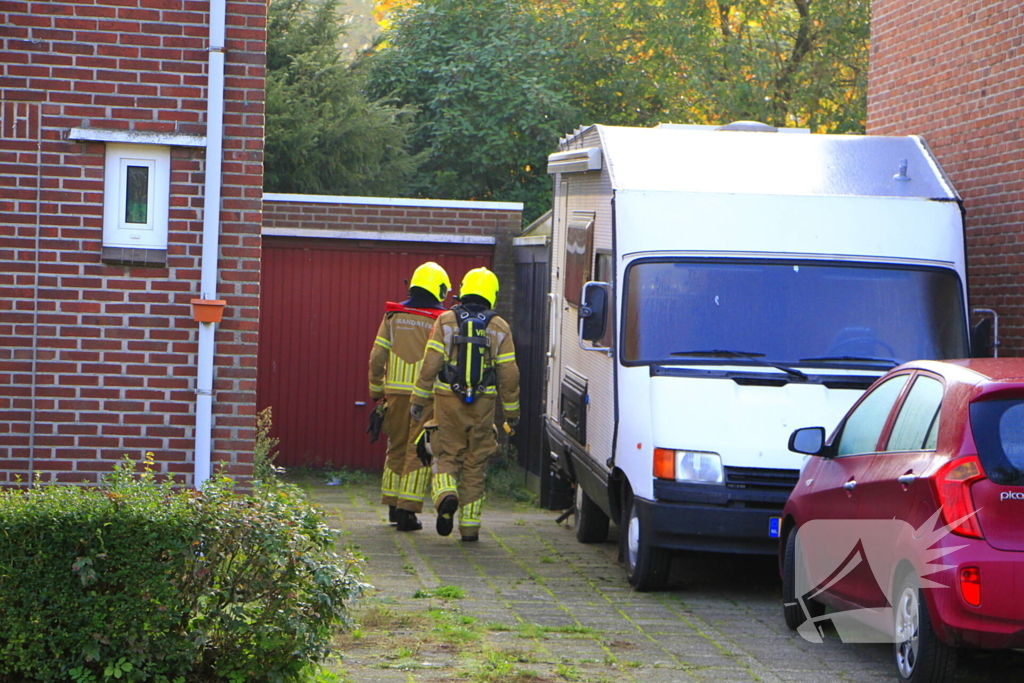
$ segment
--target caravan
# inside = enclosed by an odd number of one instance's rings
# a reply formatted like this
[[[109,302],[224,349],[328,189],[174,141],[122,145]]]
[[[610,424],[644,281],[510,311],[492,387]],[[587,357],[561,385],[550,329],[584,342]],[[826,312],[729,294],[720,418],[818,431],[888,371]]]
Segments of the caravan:
[[[594,125],[563,139],[548,161],[555,188],[551,270],[545,434],[552,467],[576,484],[576,534],[582,543],[606,540],[611,519],[620,525],[620,552],[631,584],[641,591],[662,586],[674,550],[775,554],[782,506],[796,482],[803,458],[787,450],[788,436],[798,425],[819,424],[832,428],[872,381],[902,361],[969,356],[963,219],[960,199],[921,138],[795,134],[752,123],[720,127],[668,126],[646,129]]]

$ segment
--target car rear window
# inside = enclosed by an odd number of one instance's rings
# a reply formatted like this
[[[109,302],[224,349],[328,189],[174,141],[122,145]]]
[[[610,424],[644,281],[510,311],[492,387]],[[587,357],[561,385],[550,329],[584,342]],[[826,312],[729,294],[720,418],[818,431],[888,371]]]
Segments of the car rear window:
[[[1024,486],[1024,398],[1017,399],[984,401],[971,404],[970,409],[971,425],[979,455],[986,474],[993,482],[1001,485]]]

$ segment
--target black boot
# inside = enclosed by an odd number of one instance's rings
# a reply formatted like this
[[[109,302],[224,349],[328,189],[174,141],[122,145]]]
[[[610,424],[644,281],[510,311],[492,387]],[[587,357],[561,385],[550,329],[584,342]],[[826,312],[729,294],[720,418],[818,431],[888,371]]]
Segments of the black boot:
[[[458,508],[458,500],[456,496],[452,495],[447,495],[440,503],[437,508],[437,514],[436,529],[438,534],[442,536],[447,536],[451,534],[454,523],[454,515]]]
[[[404,509],[397,509],[397,518],[396,529],[399,531],[417,531],[422,529],[422,524],[417,518],[415,513]]]
[[[388,517],[390,524],[396,524],[398,520],[398,508],[394,505],[388,505],[389,510]]]

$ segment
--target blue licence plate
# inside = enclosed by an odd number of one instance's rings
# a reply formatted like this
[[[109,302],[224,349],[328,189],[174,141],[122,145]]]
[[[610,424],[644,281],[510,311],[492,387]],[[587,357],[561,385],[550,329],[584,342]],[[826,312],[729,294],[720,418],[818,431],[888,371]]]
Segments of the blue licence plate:
[[[769,520],[769,527],[768,532],[770,538],[780,538],[781,521],[781,517],[770,517]]]

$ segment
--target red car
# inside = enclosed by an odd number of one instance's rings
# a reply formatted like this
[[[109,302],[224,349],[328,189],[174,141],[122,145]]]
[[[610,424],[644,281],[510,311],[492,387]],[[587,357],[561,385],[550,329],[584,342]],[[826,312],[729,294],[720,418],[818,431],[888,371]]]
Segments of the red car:
[[[790,450],[810,455],[783,512],[780,539],[780,567],[786,624],[811,640],[821,640],[823,622],[830,622],[844,642],[892,642],[899,680],[915,683],[951,681],[958,647],[1024,648],[1024,359],[990,359],[921,361],[901,365],[877,380],[851,409],[827,441],[824,427],[799,428],[790,438]]]

